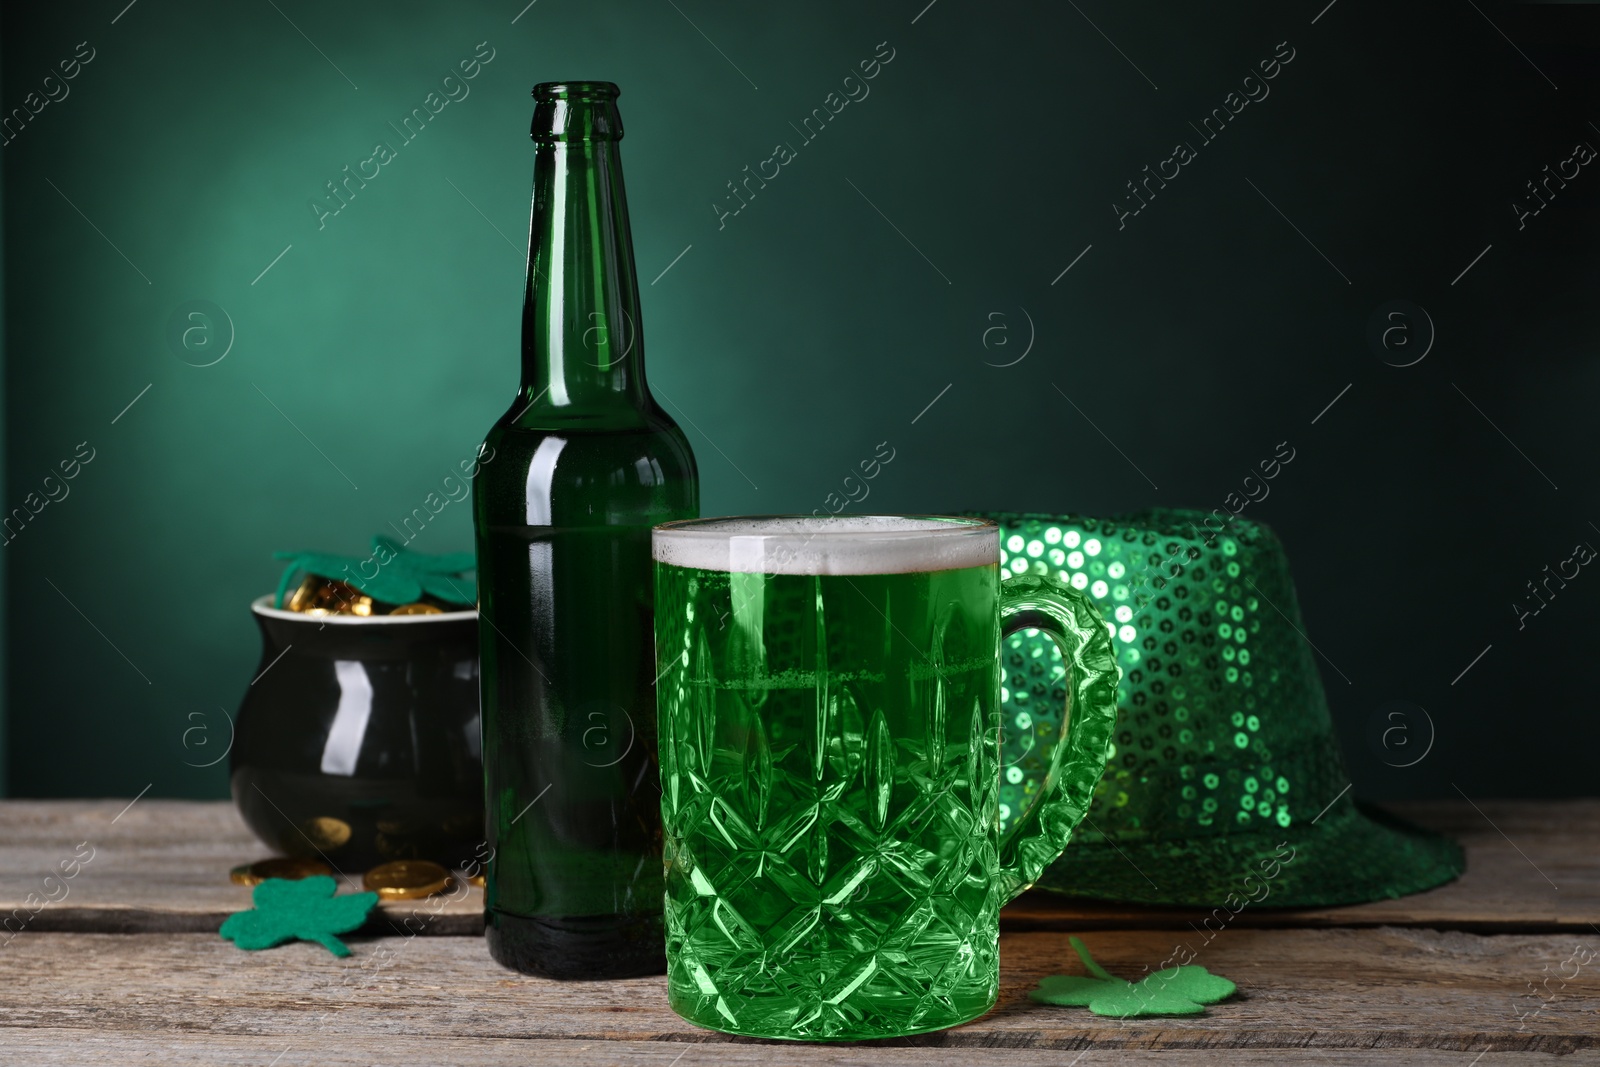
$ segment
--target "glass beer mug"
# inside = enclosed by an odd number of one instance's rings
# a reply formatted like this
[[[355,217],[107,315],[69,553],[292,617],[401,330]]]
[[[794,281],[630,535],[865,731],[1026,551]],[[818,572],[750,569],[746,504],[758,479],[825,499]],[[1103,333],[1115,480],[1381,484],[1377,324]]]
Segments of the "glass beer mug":
[[[1088,806],[1108,756],[1120,676],[1107,625],[1091,600],[1062,583],[1036,575],[1000,580],[998,526],[987,520],[930,516],[774,517],[681,520],[654,529],[656,654],[670,1003],[683,1018],[712,1029],[767,1038],[850,1040],[908,1035],[964,1023],[989,1011],[998,996],[998,911],[1061,853]],[[1053,637],[1069,667],[1069,706],[1040,797],[1002,838],[999,832],[1001,639],[1027,627]]]

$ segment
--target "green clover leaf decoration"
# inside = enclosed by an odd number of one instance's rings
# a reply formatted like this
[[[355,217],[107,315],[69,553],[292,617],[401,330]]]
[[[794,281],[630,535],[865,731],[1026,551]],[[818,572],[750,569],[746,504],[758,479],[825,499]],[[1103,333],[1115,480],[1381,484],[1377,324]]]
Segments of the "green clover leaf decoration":
[[[1154,972],[1135,983],[1113,976],[1095,961],[1079,937],[1070,937],[1069,942],[1093,977],[1053,975],[1041,979],[1038,987],[1028,993],[1033,1001],[1052,1005],[1088,1007],[1094,1014],[1120,1017],[1199,1014],[1204,1012],[1206,1005],[1223,1000],[1238,991],[1234,983],[1199,966],[1178,966]]]
[[[267,879],[255,887],[253,895],[254,909],[231,914],[220,926],[220,935],[246,950],[260,950],[298,939],[319,943],[338,957],[350,956],[351,950],[333,935],[348,932],[361,926],[377,900],[377,893],[366,892],[336,896],[337,884],[331,876],[315,876],[297,880]]]
[[[375,535],[372,540],[372,553],[366,557],[349,557],[309,551],[276,552],[273,557],[287,562],[273,606],[280,607],[294,577],[302,573],[345,582],[374,599],[395,604],[416,602],[425,593],[448,603],[470,605],[477,601],[476,581],[467,575],[476,568],[474,552],[447,553],[435,555],[412,552],[384,535]]]

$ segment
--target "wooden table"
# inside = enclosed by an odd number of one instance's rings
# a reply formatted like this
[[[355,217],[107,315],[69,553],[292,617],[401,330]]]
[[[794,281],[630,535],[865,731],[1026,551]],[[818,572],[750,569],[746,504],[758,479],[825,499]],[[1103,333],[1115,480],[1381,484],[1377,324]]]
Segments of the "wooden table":
[[[1109,970],[1129,975],[1167,956],[1205,910],[1129,908],[1028,894],[1003,913],[1001,998],[995,1011],[967,1026],[902,1041],[826,1046],[750,1041],[697,1029],[670,1013],[660,978],[598,983],[561,983],[522,976],[493,964],[482,944],[479,894],[453,904],[385,905],[343,960],[305,942],[247,954],[214,932],[226,914],[249,907],[249,892],[228,882],[228,868],[265,855],[227,802],[0,801],[0,917],[22,915],[26,928],[0,946],[0,1063],[319,1064],[613,1064],[696,1067],[709,1064],[1052,1065],[1129,1063],[1270,1065],[1279,1063],[1473,1065],[1520,1064],[1600,1065],[1600,800],[1424,804],[1399,808],[1403,815],[1456,836],[1467,848],[1469,872],[1455,884],[1398,901],[1311,911],[1246,909],[1195,961],[1237,981],[1242,994],[1199,1017],[1114,1019],[1031,1003],[1025,993],[1044,974],[1079,971],[1066,939],[1077,932]],[[93,849],[71,878],[46,884],[47,874]],[[1574,952],[1594,958],[1574,974]],[[400,925],[415,909],[423,921]]]

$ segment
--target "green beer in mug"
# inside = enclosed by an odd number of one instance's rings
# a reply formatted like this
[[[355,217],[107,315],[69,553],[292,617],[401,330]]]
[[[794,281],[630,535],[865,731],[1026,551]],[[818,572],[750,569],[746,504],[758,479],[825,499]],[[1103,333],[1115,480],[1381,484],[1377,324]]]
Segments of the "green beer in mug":
[[[1118,673],[1107,625],[1090,599],[1051,578],[1020,576],[1001,583],[997,525],[986,520],[923,516],[725,518],[666,523],[654,529],[656,654],[670,1003],[680,1016],[711,1029],[770,1038],[849,1040],[907,1035],[968,1022],[994,1006],[998,988],[998,912],[1065,848],[1104,769],[1115,714]],[[999,832],[1001,638],[1024,627],[1050,634],[1070,665],[1069,708],[1041,797],[1002,839]]]

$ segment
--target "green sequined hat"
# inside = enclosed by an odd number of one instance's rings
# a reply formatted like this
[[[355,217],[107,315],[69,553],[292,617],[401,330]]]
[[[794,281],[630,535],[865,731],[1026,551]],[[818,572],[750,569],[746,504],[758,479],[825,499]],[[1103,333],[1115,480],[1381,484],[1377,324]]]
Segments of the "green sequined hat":
[[[1457,844],[1359,803],[1351,795],[1282,546],[1267,526],[1236,517],[1221,531],[1205,512],[1160,510],[1113,518],[990,514],[1001,523],[1003,571],[1055,575],[1094,597],[1114,629],[1123,676],[1119,691],[1119,720],[1106,770],[1088,814],[1062,857],[1040,878],[1039,887],[1085,897],[1149,904],[1215,905],[1232,895],[1266,906],[1332,906],[1401,896],[1447,883],[1465,868]],[[1040,783],[1066,698],[1062,660],[1052,641],[1035,630],[1010,636],[1002,653],[1005,775],[1000,812],[1003,825],[1025,810]]]

